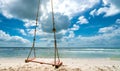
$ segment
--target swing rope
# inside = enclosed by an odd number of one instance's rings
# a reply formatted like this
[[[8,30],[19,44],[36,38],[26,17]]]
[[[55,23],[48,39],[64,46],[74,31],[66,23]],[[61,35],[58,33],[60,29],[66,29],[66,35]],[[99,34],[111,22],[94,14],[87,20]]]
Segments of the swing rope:
[[[36,35],[36,31],[38,23],[39,13],[40,4],[40,0],[39,0],[38,5],[38,7],[36,15],[36,24],[34,32],[33,43],[30,51],[28,55],[27,60],[28,60],[30,56],[33,49],[34,49],[34,57],[36,57],[35,49],[35,45]]]
[[[54,15],[53,4],[53,0],[51,0],[51,4],[52,14],[52,20],[53,26],[54,38],[54,53],[55,51],[54,56],[54,62],[56,66],[56,58],[58,58],[59,63],[60,61],[58,50],[57,46],[56,33],[55,22]]]

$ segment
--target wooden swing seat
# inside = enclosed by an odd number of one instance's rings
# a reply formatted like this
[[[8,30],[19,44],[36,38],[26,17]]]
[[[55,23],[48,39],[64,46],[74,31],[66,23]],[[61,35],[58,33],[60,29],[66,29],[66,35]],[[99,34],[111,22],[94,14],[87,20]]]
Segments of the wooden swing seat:
[[[40,61],[34,60],[37,58],[30,58],[25,60],[26,63],[31,62],[37,63],[50,65],[55,66],[55,68],[59,68],[63,63],[59,61],[56,61],[56,63],[52,62],[51,63],[42,61]]]

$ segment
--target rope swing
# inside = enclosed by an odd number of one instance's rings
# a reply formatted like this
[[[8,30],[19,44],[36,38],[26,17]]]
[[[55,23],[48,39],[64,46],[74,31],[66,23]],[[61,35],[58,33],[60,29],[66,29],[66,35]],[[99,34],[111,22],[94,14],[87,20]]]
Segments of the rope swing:
[[[61,66],[62,64],[62,62],[60,62],[60,59],[57,46],[56,33],[55,23],[54,16],[53,4],[53,0],[51,0],[51,7],[52,13],[51,11],[52,15],[52,21],[53,29],[52,30],[54,34],[54,63],[50,63],[38,61],[35,60],[36,56],[35,50],[35,46],[36,34],[36,29],[38,24],[39,12],[40,4],[40,0],[39,0],[38,9],[37,8],[36,22],[36,26],[34,31],[33,44],[27,58],[25,61],[26,63],[31,62],[39,63],[42,64],[46,64],[51,65],[56,67],[54,68],[57,68]],[[34,51],[34,58],[29,58],[32,52],[33,49]]]

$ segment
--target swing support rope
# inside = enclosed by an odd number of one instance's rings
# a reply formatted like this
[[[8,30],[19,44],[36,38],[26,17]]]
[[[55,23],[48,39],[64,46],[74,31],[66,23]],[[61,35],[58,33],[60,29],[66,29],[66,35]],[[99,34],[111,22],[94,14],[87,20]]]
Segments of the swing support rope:
[[[27,60],[28,60],[30,56],[33,49],[34,49],[34,59],[36,56],[35,49],[35,45],[36,35],[36,31],[38,23],[39,13],[40,4],[40,0],[39,0],[38,5],[38,7],[36,17],[36,24],[34,32],[33,43],[30,51],[28,55]]]
[[[52,19],[53,27],[54,39],[54,53],[55,51],[54,56],[54,64],[56,65],[57,60],[56,57],[58,58],[58,62],[60,62],[60,58],[59,57],[57,45],[56,35],[56,31],[55,24],[54,15],[53,4],[53,0],[51,0],[51,4],[52,14]]]
[[[36,24],[34,32],[33,43],[30,51],[26,60],[25,59],[26,64],[28,62],[33,62],[42,64],[46,64],[55,66],[55,68],[57,68],[61,66],[62,64],[62,62],[60,62],[60,59],[57,46],[56,33],[55,23],[54,16],[53,4],[53,0],[51,0],[51,5],[52,13],[51,11],[52,15],[52,21],[53,29],[52,30],[54,34],[54,63],[49,63],[36,61],[32,61],[36,58],[35,47],[36,33],[36,29],[38,24],[39,12],[40,4],[40,0],[39,0],[37,12],[36,17]],[[32,52],[33,49],[34,51],[34,58],[33,59],[29,59],[30,56]],[[57,59],[58,57],[58,61]]]

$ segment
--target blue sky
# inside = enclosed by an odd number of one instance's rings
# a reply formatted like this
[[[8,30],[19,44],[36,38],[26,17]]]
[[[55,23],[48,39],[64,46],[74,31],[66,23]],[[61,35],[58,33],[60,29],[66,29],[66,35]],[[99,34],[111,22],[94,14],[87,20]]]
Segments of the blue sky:
[[[57,42],[59,47],[120,47],[120,5],[120,1],[118,0],[53,0],[54,2],[54,7],[55,23],[57,31],[56,33],[57,37]],[[35,20],[38,2],[38,0],[0,0],[0,47],[28,47],[32,46],[33,34],[35,26]],[[40,7],[39,15],[39,19],[37,29],[36,46],[39,47],[50,47],[54,46],[53,43],[52,21],[51,17],[51,13],[50,0],[41,0]]]

